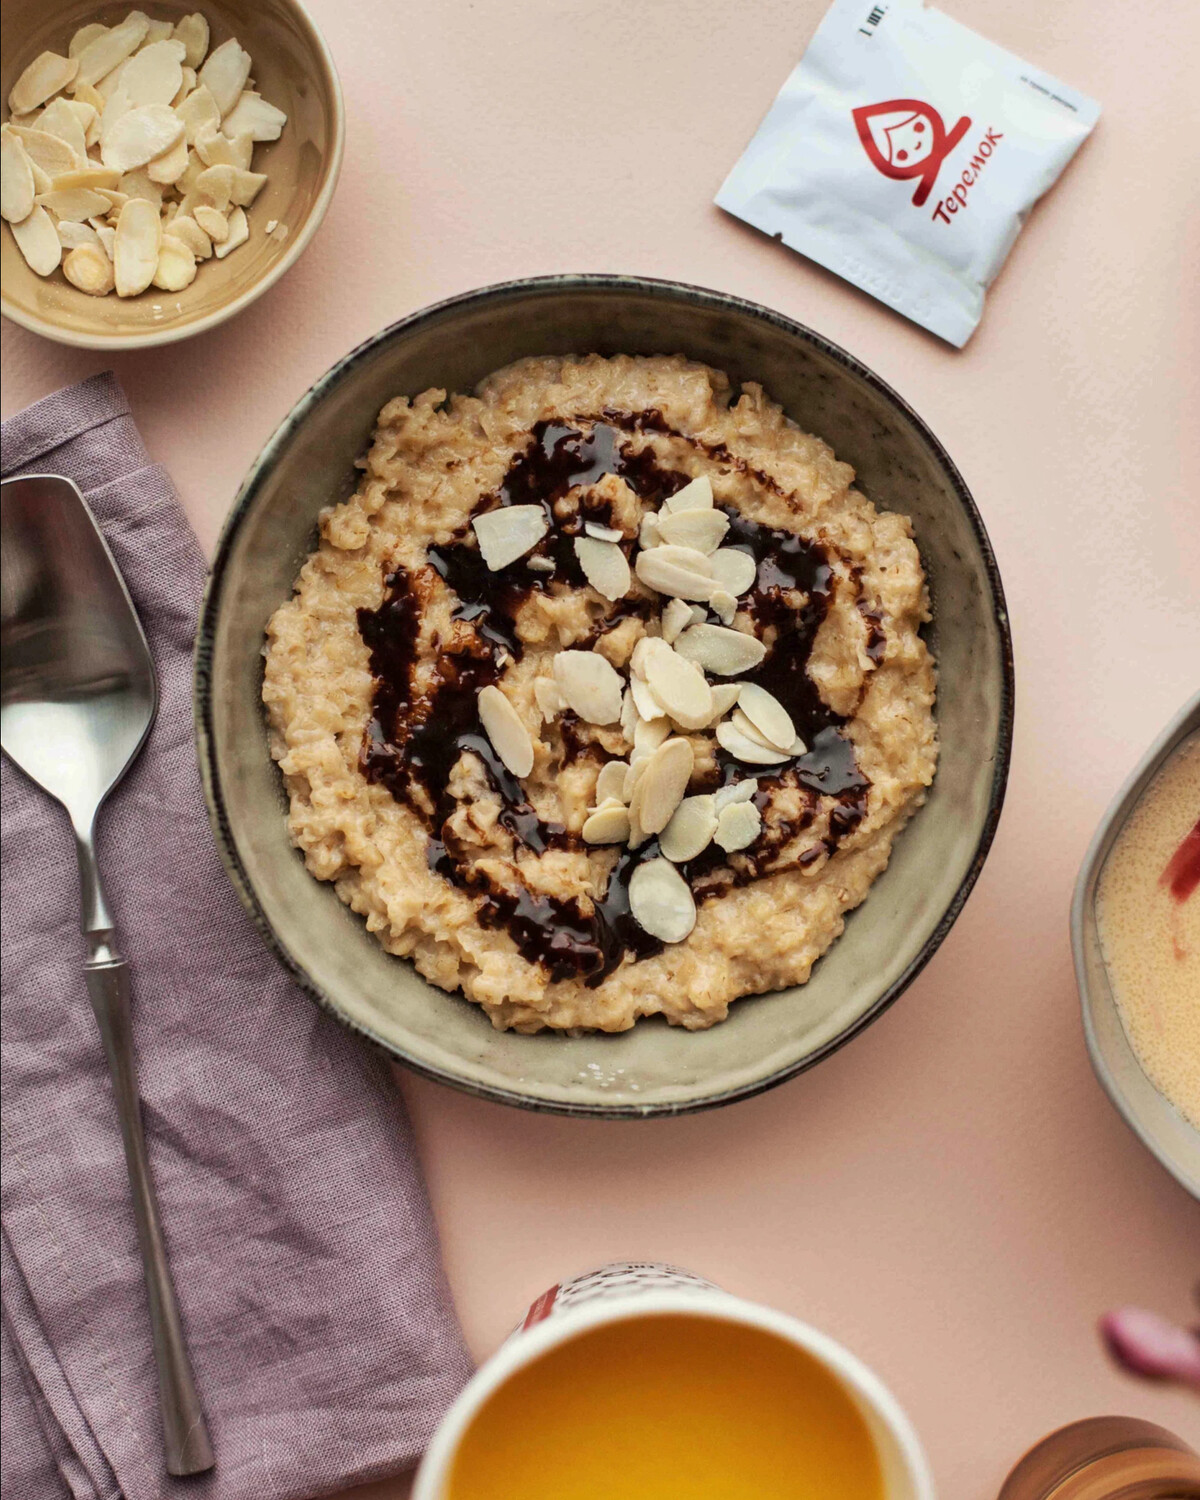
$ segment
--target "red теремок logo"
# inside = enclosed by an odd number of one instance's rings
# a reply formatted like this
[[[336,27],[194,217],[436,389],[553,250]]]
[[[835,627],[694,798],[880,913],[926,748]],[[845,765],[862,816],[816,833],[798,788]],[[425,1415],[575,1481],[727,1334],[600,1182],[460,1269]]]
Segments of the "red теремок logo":
[[[970,117],[963,116],[948,133],[943,120],[936,109],[916,99],[895,99],[852,110],[853,118],[866,155],[881,174],[896,180],[918,179],[912,201],[919,208],[928,198],[942,163],[970,127]]]

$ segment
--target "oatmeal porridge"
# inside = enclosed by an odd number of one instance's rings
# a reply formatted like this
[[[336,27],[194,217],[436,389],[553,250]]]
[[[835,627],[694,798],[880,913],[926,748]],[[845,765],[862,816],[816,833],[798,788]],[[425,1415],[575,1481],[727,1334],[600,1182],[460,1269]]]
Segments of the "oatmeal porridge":
[[[930,617],[924,575],[907,517],[878,509],[853,487],[854,474],[819,438],[802,433],[760,389],[680,357],[527,359],[489,376],[471,397],[432,390],[384,406],[355,495],[322,513],[319,543],[268,628],[264,693],[274,753],[290,796],[289,831],[313,876],[329,882],[389,952],[409,958],[429,981],[482,1005],[496,1027],[623,1030],[650,1013],[695,1030],[720,1022],[738,997],[803,982],[888,862],[893,840],[923,800],[936,767],[935,667],[919,628]]]

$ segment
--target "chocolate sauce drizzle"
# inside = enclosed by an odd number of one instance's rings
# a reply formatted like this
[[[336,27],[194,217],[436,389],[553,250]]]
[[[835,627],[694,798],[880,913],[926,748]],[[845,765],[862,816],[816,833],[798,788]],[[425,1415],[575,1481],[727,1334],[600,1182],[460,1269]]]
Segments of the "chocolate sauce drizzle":
[[[468,523],[448,544],[428,547],[428,562],[455,595],[454,617],[475,627],[468,646],[439,652],[429,686],[416,695],[413,679],[420,622],[420,579],[401,566],[388,577],[381,607],[357,613],[376,683],[373,711],[360,756],[363,773],[421,816],[429,830],[428,866],[451,882],[481,898],[479,920],[506,929],[527,961],[541,963],[553,981],[577,977],[595,987],[626,958],[643,959],[664,946],[637,925],[630,912],[629,884],[634,868],[660,854],[657,840],[619,853],[602,897],[591,903],[495,885],[476,868],[448,825],[457,805],[448,788],[451,772],[464,751],[476,755],[501,802],[499,818],[517,846],[536,853],[580,846],[562,825],[541,819],[488,741],[478,720],[477,694],[523,653],[515,618],[531,593],[585,584],[572,543],[589,519],[609,525],[612,509],[601,493],[584,490],[580,506],[556,514],[556,505],[575,487],[590,486],[610,473],[624,480],[649,506],[656,506],[688,482],[688,476],[661,466],[650,448],[631,453],[622,434],[643,429],[670,431],[658,412],[605,414],[586,431],[547,421],[534,426],[529,447],[514,460],[497,491],[482,498],[476,514],[499,505],[540,504],[550,528],[533,552],[495,573],[485,566]],[[747,769],[720,752],[718,776],[722,784],[757,775],[759,810],[769,808],[772,787],[791,783],[806,791],[804,810],[789,823],[766,824],[761,846],[731,857],[714,845],[680,868],[699,900],[766,874],[777,851],[813,820],[817,794],[837,797],[826,838],[799,858],[805,867],[833,848],[865,817],[869,782],[859,769],[842,717],[825,706],[805,668],[837,583],[825,547],[726,510],[731,525],[724,544],[749,550],[757,564],[756,582],[741,602],[772,641],[763,663],[746,678],[761,683],[785,706],[809,749],[780,770]],[[648,616],[652,607],[646,599],[626,598],[613,604],[596,623],[584,648],[629,615]],[[600,750],[562,723],[563,761]],[[529,566],[531,556],[551,559],[554,572]],[[716,446],[711,456],[744,466]]]

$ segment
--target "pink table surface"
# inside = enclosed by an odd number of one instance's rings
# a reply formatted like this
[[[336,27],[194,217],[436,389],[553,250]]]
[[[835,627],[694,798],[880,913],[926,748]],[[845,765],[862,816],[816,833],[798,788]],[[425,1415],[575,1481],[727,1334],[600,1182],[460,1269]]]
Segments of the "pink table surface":
[[[957,353],[825,272],[721,214],[710,202],[823,13],[823,0],[441,0],[433,5],[311,0],[340,66],[350,115],[346,166],[325,226],[293,273],[230,326],[178,346],[110,361],[3,326],[4,410],[114,363],[153,455],[169,467],[204,544],[210,548],[244,471],[273,427],[314,378],[362,337],[424,304],[477,285],[533,273],[612,269],[685,279],[753,298],[807,323],[861,357],[916,405],[959,464],[989,526],[1009,596],[1017,658],[1018,708],[1014,762],[1004,819],[979,885],[944,947],[903,999],[862,1036],[812,1073],[753,1101],[703,1116],[640,1124],[567,1121],[488,1105],[409,1077],[400,1080],[416,1126],[459,1308],[474,1351],[485,1356],[546,1284],[614,1257],[669,1258],[826,1328],[874,1365],[916,1419],[946,1497],[986,1500],[1021,1449],[1057,1423],[1110,1410],[1145,1416],[1200,1439],[1198,1403],[1116,1374],[1098,1348],[1093,1320],[1107,1306],[1132,1300],[1185,1319],[1200,1266],[1200,1209],[1145,1153],[1100,1092],[1084,1052],[1066,928],[1072,881],[1096,819],[1145,745],[1197,684],[1200,557],[1195,270],[1184,235],[1195,167],[1180,127],[1193,113],[1198,14],[1170,0],[1127,7],[1114,0],[949,0],[954,16],[1101,100],[1100,127],[1021,236],[972,344]]]

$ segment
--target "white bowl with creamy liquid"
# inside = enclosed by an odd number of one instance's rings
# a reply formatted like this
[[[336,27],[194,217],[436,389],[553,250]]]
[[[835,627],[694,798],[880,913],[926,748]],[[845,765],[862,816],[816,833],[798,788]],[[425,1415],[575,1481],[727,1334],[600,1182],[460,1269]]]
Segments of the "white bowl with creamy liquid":
[[[1077,882],[1071,914],[1071,934],[1086,1038],[1094,1069],[1116,1107],[1146,1146],[1193,1196],[1200,1197],[1200,886],[1187,891],[1185,842],[1200,824],[1200,693],[1185,706],[1143,758],[1110,807],[1093,838]]]

